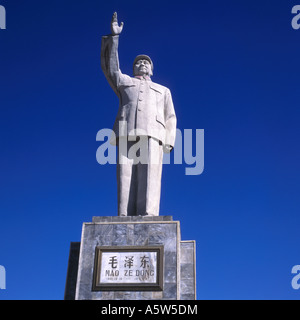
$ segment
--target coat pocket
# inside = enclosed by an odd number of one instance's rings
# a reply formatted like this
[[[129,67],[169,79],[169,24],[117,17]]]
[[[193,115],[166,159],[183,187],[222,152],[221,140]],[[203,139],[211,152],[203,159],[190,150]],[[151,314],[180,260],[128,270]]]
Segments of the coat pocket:
[[[159,93],[159,94],[163,95],[163,90],[160,88],[156,86],[152,83],[148,86],[157,93]]]
[[[165,123],[164,118],[162,115],[158,114],[157,113],[156,120],[156,121],[160,123],[163,127],[165,127]]]

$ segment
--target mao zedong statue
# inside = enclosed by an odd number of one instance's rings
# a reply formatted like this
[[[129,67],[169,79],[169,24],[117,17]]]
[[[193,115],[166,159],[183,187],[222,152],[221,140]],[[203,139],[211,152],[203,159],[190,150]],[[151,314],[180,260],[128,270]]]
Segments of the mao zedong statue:
[[[123,22],[119,26],[116,13],[114,13],[111,22],[111,34],[102,37],[101,56],[101,67],[108,82],[119,98],[119,107],[113,130],[114,134],[110,142],[118,147],[117,173],[118,191],[118,216],[159,216],[163,154],[171,152],[174,146],[176,131],[176,117],[170,91],[169,89],[152,81],[153,69],[153,63],[149,56],[143,54],[136,57],[133,63],[133,77],[123,74],[120,69],[118,55],[119,36],[123,29]]]

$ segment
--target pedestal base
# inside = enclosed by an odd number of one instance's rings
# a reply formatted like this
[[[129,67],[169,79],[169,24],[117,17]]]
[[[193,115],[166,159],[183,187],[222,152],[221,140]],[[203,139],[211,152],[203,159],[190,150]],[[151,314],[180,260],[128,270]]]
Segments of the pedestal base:
[[[155,217],[149,216],[139,217],[94,217],[92,223],[83,223],[81,243],[71,243],[65,295],[65,300],[182,300],[196,300],[195,251],[195,241],[181,241],[180,226],[179,221],[173,221],[172,216],[159,216]]]

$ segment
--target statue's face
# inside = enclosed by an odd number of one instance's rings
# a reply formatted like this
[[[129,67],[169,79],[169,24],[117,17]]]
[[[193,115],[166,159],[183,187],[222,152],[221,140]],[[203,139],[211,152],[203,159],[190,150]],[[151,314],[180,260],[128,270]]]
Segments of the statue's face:
[[[149,61],[145,59],[141,59],[136,62],[133,69],[134,76],[142,76],[146,75],[151,76],[152,74],[152,70],[151,65]]]

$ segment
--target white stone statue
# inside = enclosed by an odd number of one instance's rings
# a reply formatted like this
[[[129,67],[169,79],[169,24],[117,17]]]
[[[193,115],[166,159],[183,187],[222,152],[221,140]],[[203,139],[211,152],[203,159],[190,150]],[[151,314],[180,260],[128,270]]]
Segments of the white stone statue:
[[[176,118],[170,90],[163,86],[151,81],[153,73],[153,63],[148,55],[140,55],[135,58],[133,66],[133,77],[123,74],[119,68],[118,50],[119,36],[123,29],[123,21],[119,27],[116,13],[114,12],[111,23],[111,35],[102,37],[101,56],[101,67],[110,85],[119,98],[119,108],[113,130],[115,134],[110,143],[118,146],[117,178],[118,182],[118,216],[143,216],[148,215],[155,216],[159,215],[159,207],[160,201],[163,152],[170,153],[174,146],[176,131]]]

